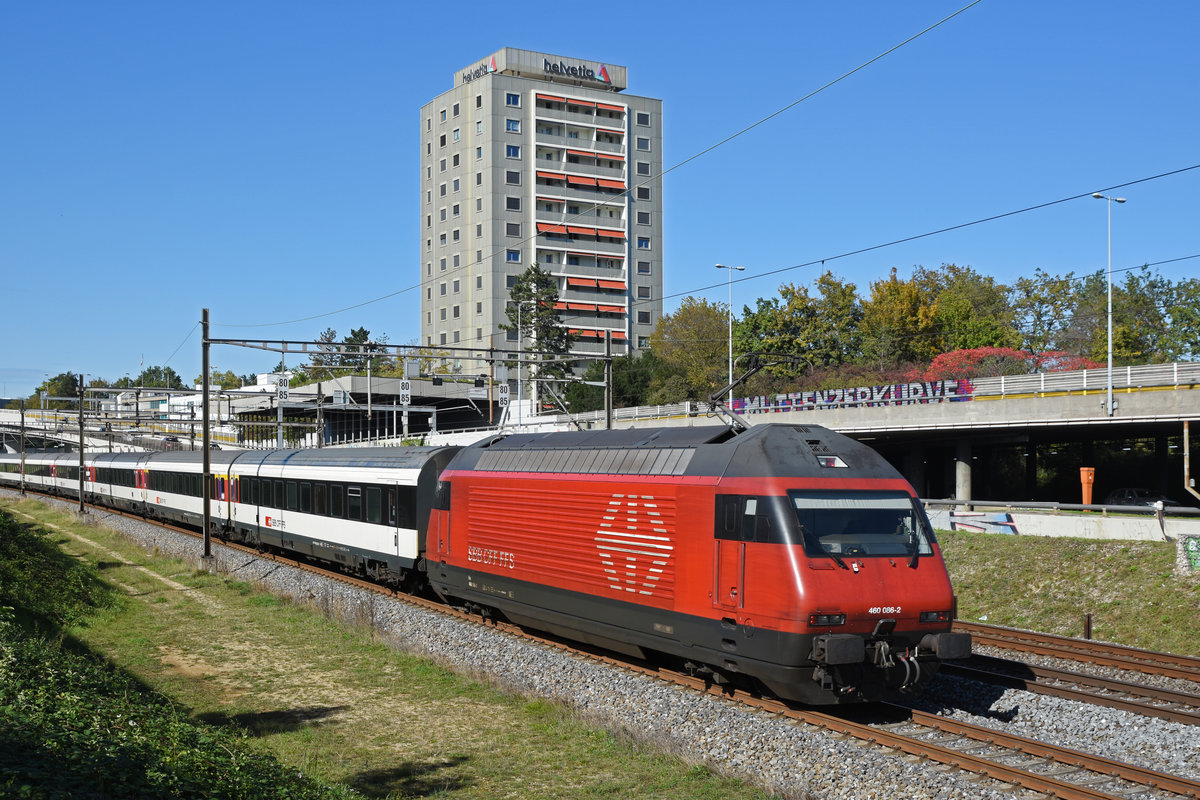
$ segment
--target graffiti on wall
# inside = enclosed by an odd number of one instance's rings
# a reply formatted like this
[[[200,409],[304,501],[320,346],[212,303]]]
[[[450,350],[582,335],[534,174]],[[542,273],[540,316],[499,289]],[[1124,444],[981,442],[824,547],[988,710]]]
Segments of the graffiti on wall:
[[[964,531],[1011,534],[1020,534],[1010,512],[972,512],[951,510],[949,516],[952,531]]]
[[[881,385],[877,386],[819,390],[734,399],[732,405],[734,411],[741,413],[761,413],[835,408],[848,406],[865,407],[968,401],[972,399],[973,388],[970,380],[964,379]]]
[[[1188,571],[1195,572],[1200,572],[1200,537],[1191,536],[1184,539],[1184,549]]]

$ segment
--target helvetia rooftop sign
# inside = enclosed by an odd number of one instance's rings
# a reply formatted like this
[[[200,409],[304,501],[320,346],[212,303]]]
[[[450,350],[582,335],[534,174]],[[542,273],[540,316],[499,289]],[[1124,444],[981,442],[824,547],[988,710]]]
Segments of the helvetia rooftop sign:
[[[581,63],[577,65],[568,66],[565,62],[552,63],[549,59],[544,59],[544,72],[554,75],[560,75],[607,83],[612,83],[604,65],[600,66],[598,71],[594,70],[586,65]]]

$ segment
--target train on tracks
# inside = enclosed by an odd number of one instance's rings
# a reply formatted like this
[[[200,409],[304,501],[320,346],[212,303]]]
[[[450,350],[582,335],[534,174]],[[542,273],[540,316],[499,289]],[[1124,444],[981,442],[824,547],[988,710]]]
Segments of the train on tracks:
[[[934,533],[910,485],[873,449],[817,426],[761,425],[744,430],[719,426],[497,435],[471,446],[212,452],[209,496],[212,531],[217,537],[306,556],[408,591],[430,589],[448,603],[642,658],[666,662],[722,685],[766,690],[783,699],[814,705],[891,699],[926,688],[942,661],[970,655],[970,635],[951,632],[956,600]],[[83,469],[84,500],[153,518],[201,527],[204,514],[201,452],[86,454]],[[79,455],[27,454],[0,454],[0,481],[77,498],[80,484]]]

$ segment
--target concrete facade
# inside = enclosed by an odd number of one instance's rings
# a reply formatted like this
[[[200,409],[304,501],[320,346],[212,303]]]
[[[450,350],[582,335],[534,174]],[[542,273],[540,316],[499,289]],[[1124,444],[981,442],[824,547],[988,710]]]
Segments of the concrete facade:
[[[421,215],[420,219],[421,345],[446,353],[467,374],[486,371],[486,365],[471,355],[491,348],[516,349],[517,339],[501,330],[514,279],[535,261],[558,280],[561,319],[577,338],[572,352],[580,356],[603,355],[608,336],[617,355],[645,347],[662,311],[662,101],[625,94],[627,71],[623,66],[506,47],[453,73],[452,88],[421,107]]]

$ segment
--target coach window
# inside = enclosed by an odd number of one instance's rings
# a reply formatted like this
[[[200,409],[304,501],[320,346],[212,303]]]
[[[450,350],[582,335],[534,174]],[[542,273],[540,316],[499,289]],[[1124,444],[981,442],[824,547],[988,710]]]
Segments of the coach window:
[[[258,505],[260,499],[259,490],[260,482],[258,478],[249,478],[249,502],[253,505]]]
[[[286,497],[287,503],[286,508],[293,511],[298,509],[298,489],[296,481],[287,481],[286,486]]]
[[[284,487],[284,483],[281,479],[274,482],[274,498],[272,504],[273,507],[283,509],[285,504]]]
[[[339,484],[330,484],[330,517],[343,518],[343,486]]]
[[[326,491],[326,485],[323,483],[316,483],[314,486],[314,513],[323,516],[327,514]]]
[[[361,520],[362,504],[361,487],[357,486],[347,486],[347,510],[346,519],[353,520]]]
[[[380,487],[366,487],[366,521],[377,524],[382,522],[382,493]]]
[[[303,513],[311,513],[311,484],[307,482],[302,482],[299,484],[300,496],[300,503],[299,510]]]

